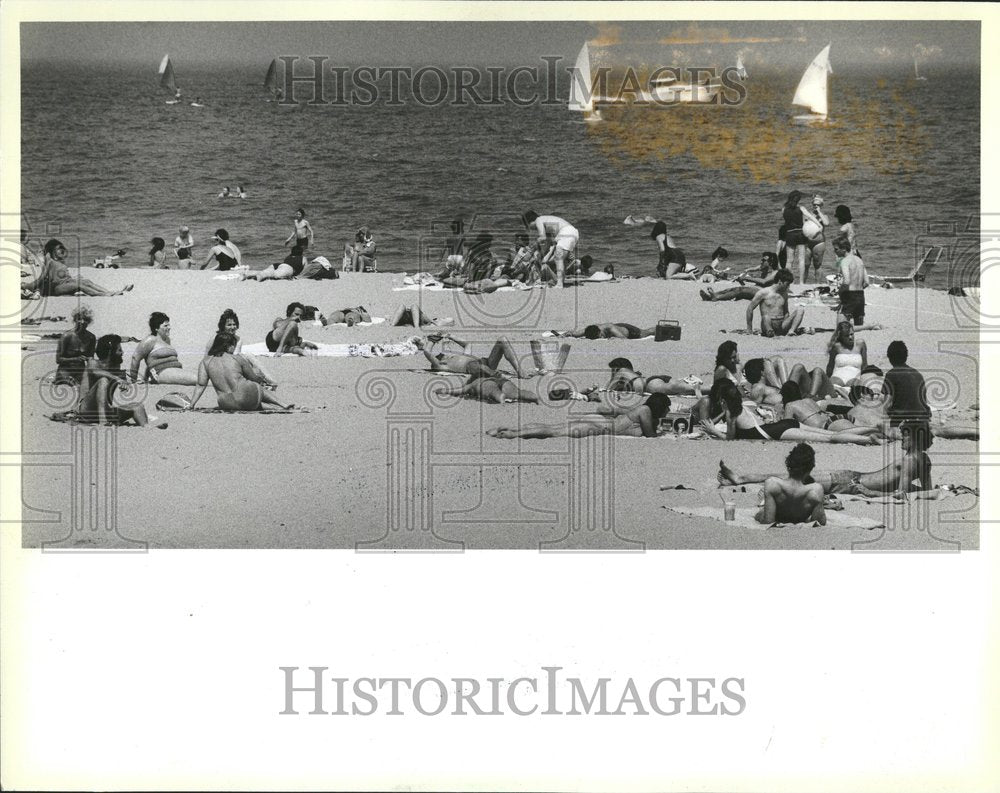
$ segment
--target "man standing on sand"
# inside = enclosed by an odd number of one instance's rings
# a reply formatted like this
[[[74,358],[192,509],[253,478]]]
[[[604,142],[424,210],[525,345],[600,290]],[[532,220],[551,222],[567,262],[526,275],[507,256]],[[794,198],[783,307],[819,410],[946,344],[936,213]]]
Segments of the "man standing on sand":
[[[567,221],[557,216],[549,215],[540,216],[530,209],[522,215],[522,219],[529,232],[533,229],[536,233],[536,244],[544,256],[550,239],[555,248],[556,286],[560,288],[564,287],[565,265],[566,259],[571,257],[577,247],[579,240],[579,231]]]
[[[929,422],[931,415],[926,393],[926,386],[922,373],[907,364],[908,350],[904,342],[897,340],[890,343],[887,350],[887,356],[892,367],[884,376],[883,389],[889,400],[886,410],[891,427],[898,427],[905,419],[914,419]]]
[[[746,322],[748,332],[753,333],[753,315],[756,308],[760,306],[761,322],[761,334],[767,337],[793,335],[797,333],[804,317],[804,310],[800,307],[789,313],[788,305],[788,292],[793,279],[792,273],[786,269],[777,271],[774,285],[762,289],[755,294],[746,310]]]
[[[833,245],[842,282],[839,290],[840,302],[837,318],[838,322],[843,320],[850,321],[857,327],[864,325],[865,309],[865,297],[864,290],[869,284],[865,266],[861,258],[851,252],[851,244],[846,234],[840,234],[834,240]]]

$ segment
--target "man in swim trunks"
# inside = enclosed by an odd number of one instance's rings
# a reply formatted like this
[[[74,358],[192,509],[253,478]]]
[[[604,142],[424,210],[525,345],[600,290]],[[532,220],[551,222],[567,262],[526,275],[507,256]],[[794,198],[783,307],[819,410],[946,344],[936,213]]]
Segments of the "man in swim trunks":
[[[933,490],[931,474],[932,465],[926,452],[934,440],[927,424],[919,421],[906,421],[900,426],[903,457],[890,463],[881,470],[868,473],[851,470],[838,470],[826,472],[812,472],[812,478],[828,494],[852,494],[868,496],[878,496],[890,493],[903,498],[906,493]],[[758,473],[740,474],[720,461],[720,469],[717,476],[720,486],[735,486],[763,482],[775,475]]]
[[[840,302],[837,319],[851,321],[858,327],[864,325],[865,311],[865,295],[864,290],[869,284],[865,266],[862,260],[851,252],[851,244],[846,234],[841,234],[834,239],[833,246],[837,257],[838,267],[842,281],[839,292]]]
[[[815,465],[815,452],[807,443],[798,443],[785,459],[787,477],[772,476],[765,479],[763,489],[764,503],[754,518],[757,522],[765,524],[780,522],[791,523],[816,522],[820,525],[826,525],[823,487],[811,479],[810,475]]]
[[[97,361],[85,371],[78,411],[80,420],[85,423],[109,424],[121,426],[133,421],[142,428],[148,426],[164,429],[168,424],[155,418],[151,421],[142,403],[131,403],[115,405],[113,401],[116,390],[125,380],[122,368],[123,355],[120,335],[108,334],[101,337],[96,344]]]
[[[638,339],[655,335],[655,327],[641,328],[627,323],[620,322],[614,323],[591,324],[582,329],[563,332],[559,335],[578,338],[597,339]]]
[[[791,272],[786,269],[777,271],[774,285],[762,289],[754,295],[746,311],[747,332],[753,333],[753,315],[758,306],[760,307],[761,321],[761,334],[767,337],[793,335],[797,332],[804,316],[804,309],[797,308],[789,314],[788,301],[788,292],[793,279]]]
[[[550,242],[555,248],[554,258],[556,271],[555,275],[556,281],[555,285],[560,288],[564,287],[565,269],[565,262],[575,251],[579,241],[579,231],[567,221],[557,216],[549,215],[539,215],[530,209],[522,215],[522,220],[529,231],[534,230],[536,234],[536,246],[541,250],[545,250]]]
[[[279,354],[288,353],[304,356],[308,354],[306,350],[315,350],[319,348],[314,343],[303,340],[299,334],[299,326],[304,310],[304,305],[297,301],[288,305],[286,309],[286,317],[274,319],[272,330],[265,336],[265,343],[269,351]]]

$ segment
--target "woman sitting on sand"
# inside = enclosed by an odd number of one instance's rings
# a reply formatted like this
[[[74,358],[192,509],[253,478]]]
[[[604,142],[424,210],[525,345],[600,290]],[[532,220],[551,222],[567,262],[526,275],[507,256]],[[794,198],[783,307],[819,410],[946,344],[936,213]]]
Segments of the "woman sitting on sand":
[[[233,334],[223,332],[217,335],[206,357],[200,365],[197,384],[190,405],[185,409],[194,409],[210,381],[215,390],[219,408],[229,412],[262,410],[265,405],[273,405],[282,409],[288,409],[295,406],[283,404],[264,391],[263,385],[269,385],[266,379],[245,355],[234,355],[237,341]]]
[[[87,328],[93,321],[92,310],[86,306],[78,306],[71,314],[75,326],[60,337],[56,352],[57,371],[52,385],[81,385],[84,374],[92,362],[95,354],[97,339]]]
[[[131,360],[129,376],[132,381],[137,381],[140,363],[145,362],[146,366],[145,381],[153,384],[174,385],[195,385],[198,377],[193,373],[184,371],[176,350],[170,340],[170,319],[164,312],[152,312],[149,321],[150,335],[136,347]]]
[[[673,379],[670,375],[658,375],[644,376],[636,370],[629,359],[620,357],[610,360],[611,378],[606,387],[607,391],[642,393],[661,393],[669,395],[695,396],[702,397],[701,387],[702,381],[692,375],[681,382]]]
[[[713,376],[713,384],[723,379],[728,380],[741,389],[746,390],[746,381],[740,372],[740,361],[737,342],[728,339],[720,344],[717,351]]]
[[[852,323],[848,321],[842,321],[837,324],[828,346],[829,356],[826,374],[835,385],[848,386],[857,378],[868,364],[866,342],[862,339],[856,339]]]
[[[763,424],[744,406],[742,397],[736,386],[729,379],[719,379],[713,386],[709,395],[698,402],[693,410],[693,415],[700,420],[701,426],[708,435],[723,440],[774,440],[842,443],[853,443],[861,445],[870,445],[879,443],[873,438],[848,431],[837,433],[816,428],[803,428],[797,419],[787,419]]]
[[[240,326],[238,316],[233,309],[227,308],[222,313],[219,318],[217,325],[217,333],[230,333],[236,338],[237,342],[235,353],[240,354],[242,347],[242,342],[238,334],[238,331]],[[206,347],[206,355],[216,339],[214,335]]]
[[[165,267],[165,239],[158,237],[151,238],[151,248],[148,254],[150,266],[155,269],[160,269]]]
[[[664,394],[653,394],[642,405],[626,408],[607,403],[603,407],[603,411],[595,414],[571,415],[566,424],[530,424],[512,428],[500,427],[486,431],[488,435],[502,439],[525,438],[582,437],[606,434],[635,437],[656,437],[660,418],[670,410],[670,398]]]
[[[118,296],[132,290],[134,285],[129,284],[119,291],[110,291],[89,280],[73,276],[65,262],[69,252],[58,239],[50,239],[44,246],[44,260],[39,278],[32,284],[22,284],[22,286],[39,292],[44,296],[70,296],[80,292],[87,296]]]
[[[199,269],[204,270],[214,259],[217,264],[212,268],[221,271],[231,270],[242,263],[241,253],[236,245],[230,241],[228,231],[223,228],[219,228],[212,237],[213,245]]]
[[[141,427],[167,428],[167,423],[156,419],[151,422],[141,402],[115,405],[113,401],[117,388],[126,382],[121,367],[123,356],[120,335],[109,334],[101,337],[96,344],[97,362],[86,370],[78,410],[80,421],[85,423],[108,424],[120,426],[132,421]]]

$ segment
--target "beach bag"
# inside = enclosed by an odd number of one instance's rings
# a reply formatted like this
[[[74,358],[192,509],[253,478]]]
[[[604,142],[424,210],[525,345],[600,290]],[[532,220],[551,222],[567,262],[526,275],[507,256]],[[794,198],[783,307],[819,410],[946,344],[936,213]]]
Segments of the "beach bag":
[[[182,410],[189,408],[191,403],[189,398],[185,395],[179,392],[172,392],[159,399],[156,403],[156,408],[161,411]]]
[[[657,323],[654,337],[655,341],[660,342],[668,340],[680,340],[681,336],[681,328],[677,320],[662,320]]]

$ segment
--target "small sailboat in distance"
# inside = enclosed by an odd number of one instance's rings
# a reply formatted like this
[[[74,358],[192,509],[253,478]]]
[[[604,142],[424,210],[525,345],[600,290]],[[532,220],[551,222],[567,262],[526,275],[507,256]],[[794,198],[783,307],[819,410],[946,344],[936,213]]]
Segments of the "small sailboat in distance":
[[[167,100],[166,104],[176,104],[180,102],[180,97],[181,93],[177,85],[173,68],[168,54],[166,54],[160,63],[158,72],[160,76],[160,86],[169,90],[173,94],[172,99]]]
[[[921,76],[919,72],[918,59],[915,54],[913,59],[914,67],[914,79],[918,81],[926,81],[927,77]]]
[[[736,61],[736,71],[739,78],[744,80],[748,78],[748,74],[743,63],[741,55],[738,54]]]
[[[277,59],[272,59],[265,76],[263,85],[271,98],[265,101],[281,101],[283,98],[283,92],[277,86]]]
[[[589,122],[597,122],[603,120],[599,109],[595,109],[592,91],[592,75],[588,42],[584,43],[578,54],[571,77],[570,92],[568,107],[570,111],[582,112],[584,121]]]
[[[793,120],[797,123],[811,124],[816,123],[824,123],[828,121],[828,75],[832,73],[829,57],[831,47],[829,43],[813,60],[806,69],[798,85],[792,101],[793,105],[804,106],[810,110],[812,114],[795,116]]]

